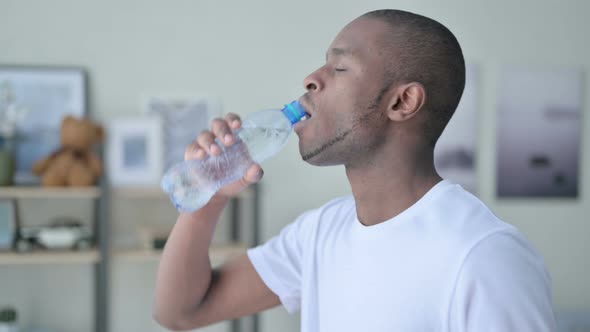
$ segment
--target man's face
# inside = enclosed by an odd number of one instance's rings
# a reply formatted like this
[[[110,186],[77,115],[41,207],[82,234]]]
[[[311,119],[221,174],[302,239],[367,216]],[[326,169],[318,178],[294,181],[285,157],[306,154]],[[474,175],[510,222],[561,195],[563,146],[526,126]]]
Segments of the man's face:
[[[311,118],[296,125],[295,130],[299,137],[299,148],[303,159],[314,165],[351,165],[366,158],[382,145],[388,122],[385,112],[387,99],[383,98],[385,83],[386,55],[380,43],[387,29],[385,23],[375,19],[359,18],[348,25],[340,32],[331,45],[326,54],[326,64],[309,75],[304,81],[307,92],[301,99],[302,104],[310,114]]]

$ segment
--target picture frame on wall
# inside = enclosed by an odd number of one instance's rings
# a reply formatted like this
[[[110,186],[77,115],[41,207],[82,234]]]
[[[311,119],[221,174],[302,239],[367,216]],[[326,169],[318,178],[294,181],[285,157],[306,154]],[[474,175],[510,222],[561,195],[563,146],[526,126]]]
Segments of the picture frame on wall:
[[[544,66],[524,64],[509,64],[501,67],[498,103],[497,108],[498,112],[497,139],[496,191],[499,198],[565,198],[574,199],[578,197],[580,184],[581,124],[584,94],[584,70],[574,66]]]
[[[16,130],[17,140],[15,147],[15,174],[13,179],[15,184],[37,184],[41,181],[32,171],[32,165],[37,161],[47,156],[60,146],[60,127],[62,119],[66,116],[85,117],[87,113],[87,75],[85,70],[80,67],[23,65],[0,65],[0,93],[9,101],[25,111],[24,119],[18,125]]]
[[[163,151],[162,129],[161,120],[157,117],[140,117],[136,118],[117,119],[111,122],[108,127],[107,153],[106,158],[110,184],[115,187],[127,186],[136,187],[149,187],[158,186],[163,173],[163,163],[162,159]]]
[[[221,104],[219,98],[205,95],[193,95],[169,94],[144,98],[143,103],[143,108],[148,116],[157,116],[161,118],[163,131],[164,163],[164,168],[167,169],[184,159],[184,153],[186,146],[192,142],[198,135],[202,131],[209,128],[211,121],[216,117],[221,116]]]

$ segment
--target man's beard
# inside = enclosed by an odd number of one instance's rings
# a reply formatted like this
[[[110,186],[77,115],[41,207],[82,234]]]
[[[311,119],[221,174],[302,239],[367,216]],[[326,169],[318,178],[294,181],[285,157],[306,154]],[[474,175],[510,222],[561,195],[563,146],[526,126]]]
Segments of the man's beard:
[[[306,154],[302,155],[302,160],[307,161],[320,154],[337,143],[343,141],[351,132],[352,134],[352,129],[348,129],[331,140],[318,148]]]

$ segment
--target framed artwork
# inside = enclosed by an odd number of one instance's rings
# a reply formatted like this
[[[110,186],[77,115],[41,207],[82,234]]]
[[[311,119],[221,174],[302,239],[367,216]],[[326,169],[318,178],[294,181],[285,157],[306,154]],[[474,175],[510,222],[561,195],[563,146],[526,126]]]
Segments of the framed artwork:
[[[497,196],[502,197],[551,197],[574,198],[578,196],[579,188],[579,175],[581,130],[580,126],[583,95],[583,73],[581,69],[564,67],[560,68],[553,67],[517,66],[505,66],[500,73],[497,136]]]
[[[2,199],[0,201],[0,250],[10,250],[12,247],[15,239],[17,226],[16,223],[16,214],[14,200]]]
[[[34,162],[45,157],[59,147],[60,143],[59,131],[62,119],[67,115],[72,115],[78,117],[84,117],[87,111],[86,80],[86,73],[82,68],[68,67],[33,66],[14,66],[0,65],[0,94],[25,111],[25,116],[18,126],[16,132],[18,140],[16,147],[16,168],[14,178],[15,184],[37,184],[39,180],[31,171]]]
[[[152,97],[147,99],[144,103],[145,112],[149,115],[156,115],[160,117],[162,121],[163,130],[164,160],[164,168],[167,169],[173,165],[184,160],[184,154],[186,146],[190,143],[204,130],[209,128],[212,119],[221,115],[221,109],[219,100],[213,97],[185,96],[174,96]]]
[[[157,117],[145,117],[143,118],[131,118],[114,120],[110,123],[108,132],[107,155],[107,161],[108,175],[110,182],[113,186],[158,186],[163,172],[163,165],[162,158],[163,152],[161,120]]]
[[[477,193],[476,170],[477,126],[477,113],[478,97],[477,93],[478,73],[476,65],[466,65],[466,80],[463,95],[457,108],[454,114],[438,141],[435,148],[435,167],[442,177],[459,184],[467,190],[475,194]]]

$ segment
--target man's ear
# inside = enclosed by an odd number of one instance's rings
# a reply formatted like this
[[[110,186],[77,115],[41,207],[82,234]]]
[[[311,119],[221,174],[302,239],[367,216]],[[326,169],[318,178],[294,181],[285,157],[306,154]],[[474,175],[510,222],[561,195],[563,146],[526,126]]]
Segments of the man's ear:
[[[412,82],[410,83],[402,84],[396,87],[394,92],[388,104],[387,113],[388,118],[394,121],[404,121],[409,119],[418,113],[425,103],[426,99],[426,93],[423,85],[416,82]]]

